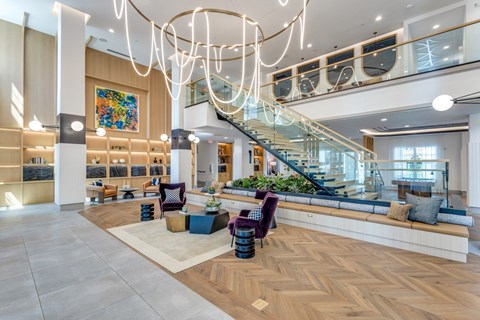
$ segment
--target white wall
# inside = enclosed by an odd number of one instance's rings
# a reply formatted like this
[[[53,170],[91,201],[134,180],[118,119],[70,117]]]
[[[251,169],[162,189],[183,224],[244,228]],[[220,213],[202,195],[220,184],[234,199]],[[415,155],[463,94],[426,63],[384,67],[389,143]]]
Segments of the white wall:
[[[209,143],[205,141],[201,141],[198,145],[197,160],[197,182],[203,182],[217,180],[218,160],[218,143]]]
[[[434,145],[438,146],[438,159],[446,159],[450,160],[449,169],[449,190],[457,190],[466,191],[462,177],[462,150],[465,146],[462,145],[462,133],[445,133],[441,134],[417,135],[412,136],[392,137],[387,137],[375,138],[375,150],[378,154],[378,160],[394,160],[394,147],[409,146],[413,147],[420,146],[430,146]],[[393,178],[393,171],[388,172],[382,172],[386,186],[390,185]],[[437,181],[433,189],[441,191],[442,187],[441,174],[435,174]]]

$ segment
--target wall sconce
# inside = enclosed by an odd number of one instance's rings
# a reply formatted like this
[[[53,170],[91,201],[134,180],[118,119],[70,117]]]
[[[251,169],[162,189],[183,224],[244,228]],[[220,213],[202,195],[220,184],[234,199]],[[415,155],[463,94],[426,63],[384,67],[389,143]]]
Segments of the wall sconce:
[[[160,140],[164,142],[168,141],[170,139],[168,135],[164,133],[160,135]]]
[[[29,122],[29,128],[33,131],[40,131],[43,129],[48,129],[59,130],[61,126],[57,125],[45,125],[40,122],[41,121],[35,120],[33,120]],[[83,130],[84,126],[82,122],[78,121],[73,121],[70,125],[71,129],[74,131],[79,132]],[[107,131],[103,128],[92,129],[86,128],[85,130],[89,132],[94,132],[99,136],[105,136],[106,132]]]
[[[480,95],[475,96],[473,95],[480,94],[480,91],[476,92],[456,98],[449,95],[441,95],[435,98],[432,103],[432,107],[437,111],[446,111],[453,107],[456,104],[480,104]]]

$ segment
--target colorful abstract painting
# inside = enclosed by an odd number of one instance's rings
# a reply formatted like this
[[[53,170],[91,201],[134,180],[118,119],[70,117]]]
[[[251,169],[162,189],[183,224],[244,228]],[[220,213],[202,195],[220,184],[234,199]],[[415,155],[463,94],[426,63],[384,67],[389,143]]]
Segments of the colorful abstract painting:
[[[95,88],[95,108],[96,110],[95,127],[115,130],[139,132],[139,95],[124,92],[97,86]]]

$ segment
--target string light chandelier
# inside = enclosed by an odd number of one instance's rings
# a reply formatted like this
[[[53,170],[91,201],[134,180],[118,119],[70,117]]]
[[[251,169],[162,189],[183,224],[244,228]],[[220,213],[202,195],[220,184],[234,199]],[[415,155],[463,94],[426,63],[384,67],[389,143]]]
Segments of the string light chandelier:
[[[149,75],[154,65],[158,65],[164,76],[166,82],[174,86],[182,86],[191,81],[192,75],[196,67],[203,71],[212,102],[219,111],[225,114],[234,114],[242,110],[252,96],[257,103],[260,98],[261,67],[271,68],[279,64],[285,56],[292,41],[293,32],[296,27],[300,29],[300,48],[303,49],[307,8],[310,0],[268,0],[276,3],[285,11],[289,2],[302,2],[301,10],[291,18],[290,22],[284,24],[282,28],[271,34],[265,34],[259,22],[243,14],[222,9],[213,9],[198,8],[179,13],[166,22],[160,25],[140,10],[133,0],[113,0],[115,12],[117,19],[124,19],[128,51],[133,69],[139,75],[145,77]],[[134,61],[129,29],[129,6],[150,25],[151,34],[150,39],[149,64],[147,70],[142,73],[137,67]],[[241,43],[213,43],[210,25],[210,15],[219,15],[230,18],[236,18],[242,20],[241,35]],[[232,91],[232,97],[228,99],[222,98],[214,92],[212,82],[214,73],[221,73],[225,62],[241,61],[241,76],[236,93]],[[270,62],[263,56],[263,50],[268,42],[284,33],[288,33],[288,39],[277,60]],[[191,16],[191,20],[188,24],[191,28],[190,36],[179,35],[174,25],[179,19]],[[179,79],[174,80],[168,75],[167,59],[180,69]],[[196,33],[197,23],[203,19],[205,25],[204,41],[196,40]],[[240,103],[235,103],[237,109],[231,113],[222,109],[219,104],[232,104],[241,98]],[[167,86],[170,96],[175,100],[179,99],[181,90],[174,90]],[[252,59],[253,70],[248,74],[246,66],[248,58]],[[166,51],[172,47],[175,51],[174,58],[166,57]]]

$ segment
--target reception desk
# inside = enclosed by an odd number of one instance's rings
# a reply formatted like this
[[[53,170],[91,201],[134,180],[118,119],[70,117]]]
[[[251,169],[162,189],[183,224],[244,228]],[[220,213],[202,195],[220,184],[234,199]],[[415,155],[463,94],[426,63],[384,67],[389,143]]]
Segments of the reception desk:
[[[392,185],[398,185],[398,199],[406,199],[406,193],[408,193],[419,196],[426,197],[432,197],[432,188],[437,180],[433,179],[412,178],[404,178],[392,180]]]

